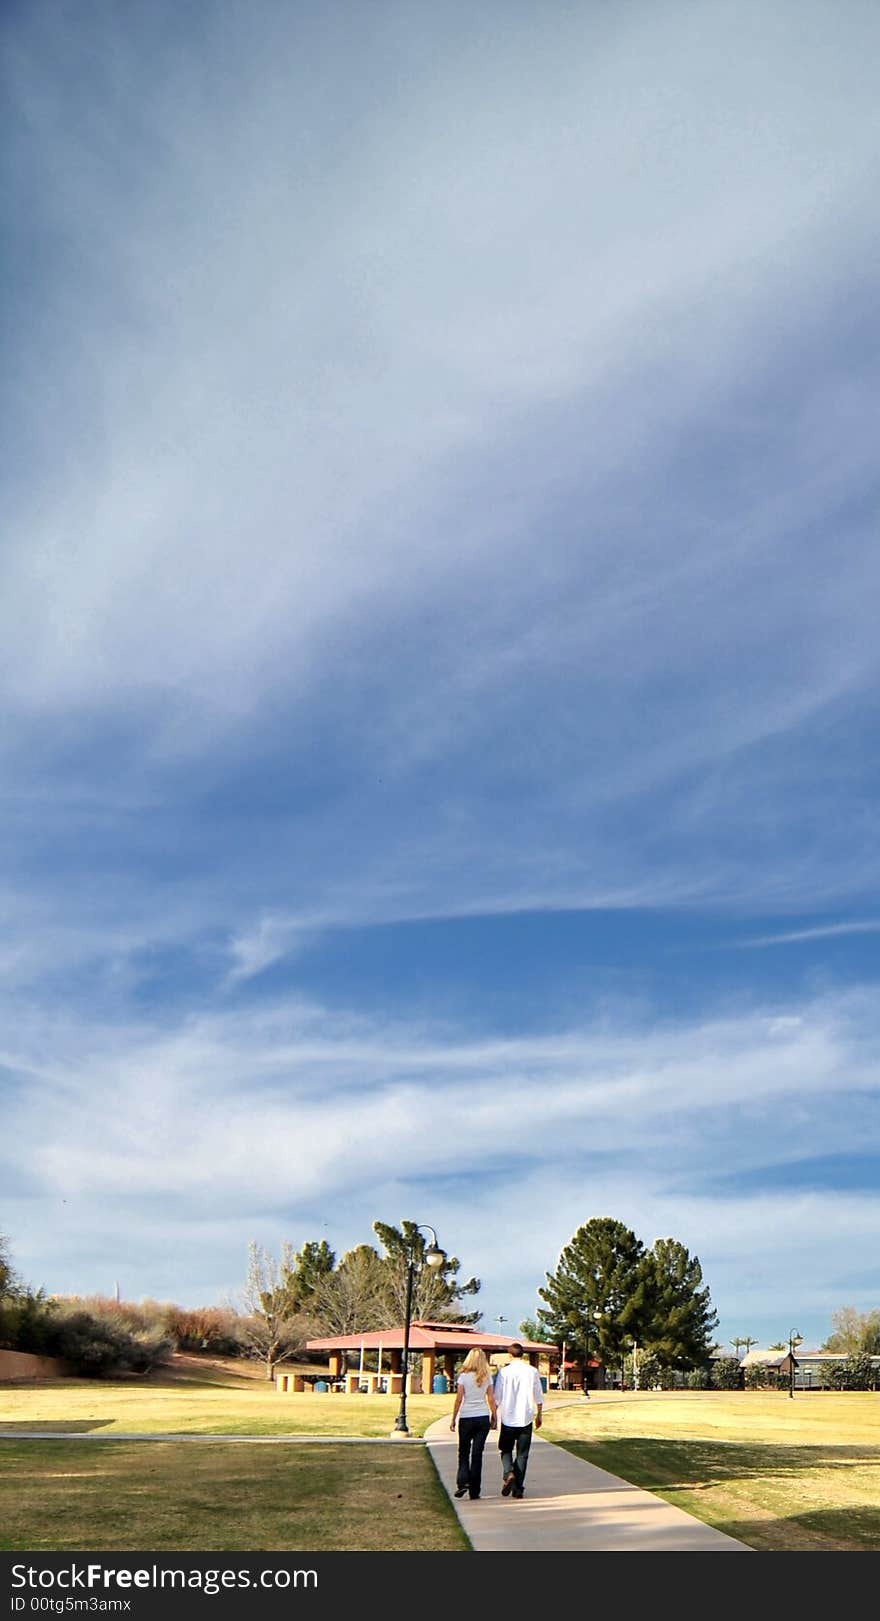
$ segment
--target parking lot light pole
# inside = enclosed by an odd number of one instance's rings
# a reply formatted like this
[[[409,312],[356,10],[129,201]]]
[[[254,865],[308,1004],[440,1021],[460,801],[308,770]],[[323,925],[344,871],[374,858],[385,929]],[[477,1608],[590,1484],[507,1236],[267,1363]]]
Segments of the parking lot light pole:
[[[415,1246],[411,1246],[408,1253],[408,1260],[401,1389],[400,1405],[394,1428],[394,1433],[404,1435],[409,1433],[407,1421],[406,1407],[409,1357],[409,1344],[412,1309],[412,1301],[415,1265]],[[426,1230],[432,1234],[432,1242],[425,1247],[423,1260],[434,1271],[441,1269],[447,1259],[446,1252],[439,1247],[436,1232],[430,1224],[417,1224],[416,1231]]]

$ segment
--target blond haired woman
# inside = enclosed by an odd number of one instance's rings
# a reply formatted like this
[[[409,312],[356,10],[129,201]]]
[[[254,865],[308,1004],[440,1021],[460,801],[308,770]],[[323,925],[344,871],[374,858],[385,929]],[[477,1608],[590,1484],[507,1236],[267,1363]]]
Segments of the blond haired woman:
[[[457,1378],[457,1389],[450,1427],[454,1432],[457,1418],[459,1423],[458,1465],[455,1497],[460,1498],[467,1493],[472,1501],[480,1497],[483,1450],[490,1430],[497,1426],[496,1408],[491,1371],[485,1354],[481,1348],[473,1348],[467,1355]]]

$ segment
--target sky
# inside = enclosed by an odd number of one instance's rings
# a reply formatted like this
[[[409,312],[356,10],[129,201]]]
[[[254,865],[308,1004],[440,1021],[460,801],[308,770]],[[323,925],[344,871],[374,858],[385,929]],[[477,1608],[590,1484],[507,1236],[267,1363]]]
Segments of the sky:
[[[5,6],[0,24],[3,305],[0,598],[0,1219],[21,1275],[46,1291],[209,1304],[238,1298],[249,1246],[326,1239],[337,1254],[371,1238],[374,1219],[425,1223],[481,1284],[482,1325],[515,1332],[578,1226],[598,1215],[624,1221],[646,1243],[673,1236],[699,1257],[719,1320],[717,1339],[823,1341],[840,1307],[880,1307],[880,912],[877,472],[880,13],[867,0],[605,4],[216,1],[209,6],[39,0]]]

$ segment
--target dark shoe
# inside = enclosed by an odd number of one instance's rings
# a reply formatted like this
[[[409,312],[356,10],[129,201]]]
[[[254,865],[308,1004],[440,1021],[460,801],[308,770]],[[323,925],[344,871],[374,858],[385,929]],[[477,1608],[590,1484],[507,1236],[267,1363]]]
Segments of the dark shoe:
[[[524,1490],[513,1491],[514,1498],[518,1500],[524,1498]]]
[[[454,1494],[455,1498],[459,1499],[464,1497],[467,1491],[467,1487],[460,1487],[455,1490]]]
[[[515,1474],[509,1473],[504,1479],[501,1491],[502,1496],[509,1496],[515,1484]]]
[[[475,1501],[480,1499],[480,1493],[470,1493],[470,1500]]]

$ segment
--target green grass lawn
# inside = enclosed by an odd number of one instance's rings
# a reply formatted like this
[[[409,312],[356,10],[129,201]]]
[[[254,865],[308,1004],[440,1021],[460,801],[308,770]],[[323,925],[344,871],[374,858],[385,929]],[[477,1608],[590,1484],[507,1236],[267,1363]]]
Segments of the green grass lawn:
[[[356,1550],[463,1548],[463,1535],[425,1449],[411,1444],[281,1447],[208,1444],[49,1441],[20,1443],[2,1438],[14,1430],[101,1433],[357,1436],[387,1439],[400,1405],[394,1396],[278,1395],[268,1382],[241,1371],[178,1366],[147,1379],[109,1382],[70,1380],[0,1387],[0,1547],[33,1549],[118,1548]],[[791,1400],[783,1393],[596,1393],[592,1400],[548,1395],[543,1436],[759,1549],[880,1551],[880,1394],[804,1393]],[[411,1396],[406,1407],[413,1437],[452,1409],[452,1396]]]
[[[425,1447],[402,1444],[259,1446],[163,1442],[155,1443],[52,1441],[6,1442],[0,1445],[0,1547],[4,1550],[53,1551],[149,1550],[454,1551],[467,1550],[468,1544]]]
[[[425,1448],[407,1444],[273,1447],[213,1444],[51,1441],[19,1443],[1,1439],[16,1430],[94,1434],[269,1435],[306,1434],[388,1439],[399,1410],[399,1397],[320,1394],[283,1395],[252,1371],[182,1360],[145,1380],[64,1380],[0,1385],[0,1549],[244,1550],[461,1551],[469,1546]],[[452,1407],[452,1396],[410,1396],[406,1404],[410,1434],[415,1437]]]
[[[790,1400],[785,1394],[745,1392],[664,1394],[600,1398],[547,1412],[543,1434],[598,1466],[649,1491],[757,1549],[781,1551],[880,1551],[880,1394],[810,1392]]]
[[[315,1435],[364,1436],[388,1441],[400,1406],[399,1396],[278,1395],[273,1384],[250,1371],[199,1365],[191,1358],[146,1379],[58,1379],[0,1386],[0,1548],[28,1550],[238,1550],[463,1551],[469,1546],[426,1449],[405,1442],[378,1446],[261,1446],[115,1441],[2,1441],[14,1430],[61,1430],[70,1435]],[[409,1396],[406,1406],[410,1435],[417,1436],[452,1407],[452,1396]]]

